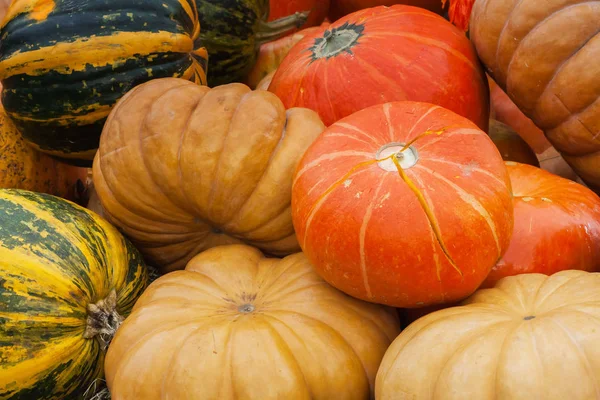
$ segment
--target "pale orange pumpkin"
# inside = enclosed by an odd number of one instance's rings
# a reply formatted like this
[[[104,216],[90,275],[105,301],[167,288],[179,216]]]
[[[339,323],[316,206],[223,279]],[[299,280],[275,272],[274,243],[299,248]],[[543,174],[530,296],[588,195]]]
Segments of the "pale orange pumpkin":
[[[211,89],[181,79],[165,78],[153,80],[138,86],[124,96],[114,108],[105,124],[93,169],[94,184],[107,219],[122,230],[142,252],[150,264],[159,267],[163,272],[183,268],[193,256],[208,248],[223,244],[246,242],[272,254],[283,255],[299,251],[291,216],[291,191],[293,171],[306,149],[325,128],[315,111],[299,108],[285,109],[281,101],[272,93],[265,91],[252,91],[244,84],[228,84]]]
[[[105,363],[106,380],[113,400],[206,399],[232,400],[309,399],[367,399],[372,396],[374,379],[383,354],[400,329],[397,315],[394,309],[368,303],[347,296],[330,286],[318,276],[301,252],[282,259],[264,258],[260,251],[245,245],[231,245],[210,249],[192,259],[185,270],[169,273],[152,283],[135,305],[132,313],[120,327],[110,346]]]
[[[563,271],[549,277],[541,274],[528,274],[504,278],[492,289],[480,289],[460,306],[434,312],[414,322],[396,338],[386,353],[376,378],[376,400],[414,399],[423,400],[501,399],[520,400],[585,400],[598,398],[598,383],[600,379],[600,330],[597,325],[600,318],[600,274],[581,271]]]

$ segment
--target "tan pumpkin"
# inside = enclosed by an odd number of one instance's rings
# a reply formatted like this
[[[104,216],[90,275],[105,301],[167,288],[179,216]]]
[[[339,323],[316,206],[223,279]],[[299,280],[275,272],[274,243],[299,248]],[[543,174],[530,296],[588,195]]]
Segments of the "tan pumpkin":
[[[159,267],[163,272],[183,268],[192,257],[204,250],[222,244],[246,242],[272,254],[283,255],[299,251],[291,217],[291,191],[293,171],[307,148],[325,128],[315,111],[300,108],[286,109],[275,95],[266,91],[251,91],[246,85],[235,83],[210,89],[181,79],[166,78],[153,80],[134,88],[116,105],[105,124],[93,169],[94,184],[106,217],[129,237],[145,256],[150,264]]]
[[[231,245],[210,249],[192,259],[184,271],[175,271],[154,281],[137,302],[130,317],[121,325],[109,349],[105,364],[106,380],[114,400],[204,399],[233,400],[307,399],[324,400],[368,399],[372,396],[374,379],[383,354],[400,329],[396,310],[354,299],[331,287],[318,276],[302,252],[281,259],[265,258],[257,249],[244,245]]]
[[[600,274],[580,271],[563,271],[549,277],[541,274],[528,274],[504,278],[497,283],[495,288],[479,290],[460,306],[434,312],[414,322],[397,337],[386,353],[376,378],[376,400],[416,399],[421,400],[461,400],[465,399],[496,400],[589,400],[598,398],[598,383],[600,379],[600,328]]]

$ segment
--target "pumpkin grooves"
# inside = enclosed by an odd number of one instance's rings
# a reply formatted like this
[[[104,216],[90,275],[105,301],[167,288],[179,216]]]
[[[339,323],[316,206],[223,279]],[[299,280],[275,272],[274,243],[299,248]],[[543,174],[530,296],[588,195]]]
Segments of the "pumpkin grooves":
[[[118,328],[125,319],[117,312],[117,297],[116,290],[112,289],[108,296],[94,304],[88,304],[88,315],[86,328],[83,337],[87,339],[91,339],[97,336],[103,350],[107,349]]]
[[[270,22],[260,21],[259,24],[259,30],[256,36],[256,44],[261,45],[276,40],[286,35],[294,27],[299,29],[306,21],[310,12],[311,11],[305,11],[303,12],[296,12],[296,13]]]

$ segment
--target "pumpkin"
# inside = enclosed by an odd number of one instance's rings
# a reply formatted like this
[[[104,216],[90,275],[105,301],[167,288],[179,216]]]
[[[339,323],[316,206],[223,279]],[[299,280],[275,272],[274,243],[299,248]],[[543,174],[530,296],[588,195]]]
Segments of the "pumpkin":
[[[490,89],[490,117],[500,122],[509,126],[520,135],[536,154],[541,154],[552,146],[543,133],[531,120],[524,115],[501,88],[488,76],[488,81]]]
[[[294,178],[292,196],[292,213],[294,225],[301,248],[322,277],[333,286],[352,296],[365,300],[397,307],[412,308],[461,300],[475,291],[508,247],[513,226],[513,209],[508,175],[502,159],[490,138],[469,120],[439,106],[413,102],[395,102],[370,107],[341,120],[324,131],[309,148],[299,163]]]
[[[7,10],[9,7],[12,1],[13,0],[0,0],[0,22],[3,20]]]
[[[270,9],[268,21],[272,21],[297,13],[301,13],[306,11],[310,11],[306,21],[303,26],[305,28],[321,24],[326,18],[330,4],[330,0],[270,0],[269,3]]]
[[[286,107],[306,107],[317,111],[327,126],[344,117],[369,106],[394,101],[407,100],[433,103],[449,109],[472,120],[484,131],[488,130],[489,110],[489,94],[485,76],[469,40],[456,28],[440,16],[421,8],[397,5],[389,7],[377,7],[357,12],[340,19],[325,29],[306,36],[293,47],[277,70],[269,89],[281,98]]]
[[[506,162],[512,186],[514,209],[514,229],[509,248],[502,258],[493,268],[484,283],[483,287],[491,287],[503,277],[525,273],[541,273],[549,275],[564,270],[582,270],[596,272],[600,271],[600,198],[589,189],[577,183],[531,166],[518,163]]]
[[[556,175],[560,176],[564,178],[570,179],[579,183],[584,184],[581,180],[560,154],[554,147],[551,147],[538,156],[538,160],[539,158],[541,168]]]
[[[493,119],[490,119],[489,135],[505,161],[513,161],[527,164],[539,167],[539,162],[537,156],[522,138],[511,128],[507,125]]]
[[[315,112],[299,108],[286,110],[276,96],[266,91],[251,91],[246,85],[235,83],[211,89],[181,79],[165,78],[151,81],[132,90],[117,104],[106,123],[93,169],[94,185],[104,210],[105,217],[129,236],[151,264],[165,271],[183,268],[192,257],[203,250],[222,244],[246,242],[272,254],[280,255],[291,254],[299,250],[293,227],[290,206],[293,171],[305,150],[325,128]]]
[[[559,400],[584,400],[597,398],[600,331],[597,326],[600,315],[600,274],[580,271],[564,271],[548,277],[542,274],[528,274],[502,279],[494,288],[479,290],[461,306],[435,312],[413,323],[396,338],[386,353],[377,375],[375,396],[376,400],[409,399],[429,400],[470,399],[486,400],[499,399],[527,400],[532,399]]]
[[[242,82],[250,72],[256,62],[260,46],[265,43],[278,39],[290,33],[305,23],[308,13],[298,13],[286,16],[275,21],[267,22],[269,11],[269,0],[196,0],[199,18],[202,29],[198,42],[207,49],[210,55],[208,69],[208,84],[212,87],[234,82]]]
[[[205,84],[206,51],[193,45],[199,33],[198,17],[192,0],[139,1],[135,0],[89,1],[75,3],[71,0],[20,0],[12,2],[1,28],[0,75],[3,84],[2,101],[9,116],[26,139],[39,150],[81,166],[90,166],[97,148],[102,127],[112,107],[119,98],[136,85],[153,78],[177,76]]]
[[[536,0],[524,2],[517,0],[480,0],[475,3],[471,14],[470,27],[470,37],[490,75],[506,92],[523,113],[531,119],[545,134],[552,144],[585,182],[596,191],[600,190],[600,141],[597,136],[600,131],[600,84],[598,62],[600,51],[600,2],[583,2],[574,0],[550,2]]]
[[[276,70],[269,72],[257,85],[256,88],[258,90],[268,90],[268,88],[276,72]]]
[[[0,188],[15,188],[47,193],[77,201],[86,185],[87,169],[79,168],[62,163],[28,146],[0,104],[0,171]]]
[[[389,6],[399,4],[420,7],[431,11],[440,14],[443,12],[442,0],[331,0],[331,6],[329,15],[331,20],[335,21],[340,18],[354,12],[361,10],[378,6]]]
[[[12,189],[1,189],[0,194],[0,315],[0,360],[0,398],[8,400],[27,399],[61,400],[83,398],[83,394],[94,380],[103,376],[103,363],[105,347],[123,318],[129,313],[136,299],[146,287],[148,275],[140,255],[116,229],[93,213],[68,201],[50,195]]]
[[[329,286],[316,274],[304,255],[299,253],[280,259],[265,258],[257,249],[244,245],[231,245],[210,249],[192,259],[184,271],[170,273],[153,282],[137,302],[131,315],[120,328],[109,349],[105,365],[107,383],[114,400],[142,399],[146,400],[196,398],[228,400],[239,399],[367,399],[372,395],[374,378],[384,352],[399,332],[399,324],[395,310],[363,302],[349,297]]]
[[[277,69],[291,48],[306,35],[312,32],[318,31],[318,27],[307,28],[293,34],[284,37],[275,41],[261,45],[259,53],[255,64],[245,81],[250,88],[255,89],[261,81],[269,74]],[[330,23],[324,23],[321,27],[326,27]]]

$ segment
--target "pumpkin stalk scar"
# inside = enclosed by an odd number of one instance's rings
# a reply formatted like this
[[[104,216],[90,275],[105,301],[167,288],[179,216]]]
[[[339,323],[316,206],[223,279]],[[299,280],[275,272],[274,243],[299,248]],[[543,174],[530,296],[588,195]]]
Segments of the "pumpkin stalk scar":
[[[88,315],[86,329],[83,335],[84,338],[89,339],[97,337],[101,345],[103,351],[107,349],[117,330],[125,319],[117,312],[117,297],[116,290],[112,289],[108,296],[94,304],[88,304]]]
[[[453,268],[463,277],[463,273],[458,267],[450,255],[449,252],[444,243],[442,237],[437,221],[426,201],[424,196],[421,192],[406,174],[404,170],[401,166],[397,155],[395,153],[391,155],[393,163],[396,167],[401,178],[413,192],[416,196],[424,211],[437,241],[446,257]],[[412,140],[410,143],[427,134],[427,132]],[[438,280],[442,280],[438,272],[438,274]]]
[[[418,135],[407,143],[404,146],[400,151],[400,153],[406,150],[413,144],[418,140],[424,137],[434,134],[439,136],[440,135],[448,129],[448,127],[444,127],[436,131],[433,131],[429,129],[422,133]]]

